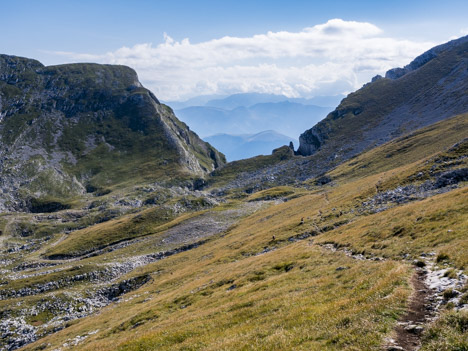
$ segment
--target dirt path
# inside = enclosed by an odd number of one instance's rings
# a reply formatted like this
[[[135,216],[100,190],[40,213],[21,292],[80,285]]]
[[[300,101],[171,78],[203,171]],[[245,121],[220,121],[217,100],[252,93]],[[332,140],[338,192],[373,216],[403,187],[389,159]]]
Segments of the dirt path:
[[[395,335],[394,339],[388,339],[383,349],[387,351],[417,351],[420,345],[421,335],[427,322],[435,313],[435,302],[436,292],[427,286],[426,281],[428,271],[424,268],[417,268],[411,278],[411,282],[413,293],[409,299],[408,312],[399,320],[395,330]],[[333,244],[323,244],[322,248],[335,252],[340,251],[352,258],[360,260],[376,260],[375,258],[367,258],[359,254],[354,254],[351,250],[344,248],[337,249]],[[382,260],[380,257],[377,260]]]
[[[411,279],[411,283],[415,292],[411,295],[407,313],[402,317],[395,329],[396,335],[394,342],[395,343],[386,349],[391,350],[399,350],[412,351],[417,350],[420,344],[421,333],[423,332],[423,326],[427,320],[433,313],[433,309],[430,308],[431,304],[431,298],[433,294],[430,289],[426,286],[425,281],[427,272],[423,269],[418,269],[413,275]]]
[[[468,277],[462,271],[458,271],[446,266],[438,267],[433,261],[434,253],[420,255],[420,260],[425,263],[425,267],[415,267],[415,271],[411,278],[411,284],[413,292],[409,299],[406,314],[400,318],[394,330],[393,338],[387,338],[382,348],[384,351],[417,351],[420,347],[422,334],[427,325],[439,315],[441,307],[448,303],[452,303],[459,308],[465,308],[468,304],[461,303],[457,295],[451,298],[447,298],[443,296],[443,292],[449,289],[460,291],[468,282]],[[348,248],[338,248],[332,244],[319,244],[322,248],[334,252],[341,252],[354,259],[372,261],[380,261],[385,259],[378,257],[366,257],[360,254],[356,254]],[[456,273],[448,278],[447,271],[453,271]]]

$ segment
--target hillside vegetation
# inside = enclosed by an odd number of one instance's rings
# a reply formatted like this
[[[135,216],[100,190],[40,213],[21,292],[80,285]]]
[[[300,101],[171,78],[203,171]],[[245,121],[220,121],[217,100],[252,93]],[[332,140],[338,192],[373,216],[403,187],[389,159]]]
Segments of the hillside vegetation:
[[[67,305],[77,316],[85,301],[101,312],[63,324],[66,328],[25,346],[25,350],[51,349],[116,350],[380,350],[393,338],[397,338],[397,323],[404,318],[414,288],[412,280],[417,269],[413,261],[433,264],[456,276],[468,268],[467,174],[468,120],[465,114],[420,130],[363,154],[321,176],[330,179],[324,184],[313,179],[299,185],[275,187],[249,195],[227,198],[220,204],[187,205],[184,211],[161,217],[154,205],[130,215],[72,232],[63,240],[60,233],[51,233],[53,239],[43,242],[40,250],[22,254],[21,262],[50,264],[34,271],[36,275],[12,280],[0,289],[1,305],[11,316],[24,314],[24,306],[33,305],[42,306],[47,301],[54,306]],[[442,317],[432,325],[423,325],[422,350],[453,350],[453,346],[467,345],[465,329],[466,312],[456,309],[468,302],[462,288],[458,306],[451,302],[437,308]],[[41,312],[39,307],[36,314],[23,317],[39,330],[50,333],[60,320],[62,311]],[[236,172],[234,163],[215,173],[212,189],[225,177],[228,181]],[[254,172],[276,155],[250,161],[250,168],[242,168],[244,172]],[[19,296],[6,296],[12,290],[26,292],[21,307],[13,307]],[[59,282],[45,294],[33,292],[48,281]],[[98,298],[103,301],[105,295],[109,300],[104,308],[94,307]],[[73,260],[63,259],[87,251],[88,255]],[[6,228],[18,219],[5,216]],[[95,244],[96,238],[108,240],[107,244]],[[12,252],[9,258],[17,264],[19,258]],[[70,209],[57,213],[64,218]],[[439,297],[449,296],[448,291],[441,291]],[[25,240],[16,235],[17,242]]]

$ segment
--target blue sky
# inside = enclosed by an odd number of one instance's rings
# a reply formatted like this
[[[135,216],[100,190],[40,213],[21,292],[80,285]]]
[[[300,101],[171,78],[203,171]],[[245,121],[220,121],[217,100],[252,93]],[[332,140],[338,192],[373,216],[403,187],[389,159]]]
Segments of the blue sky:
[[[126,64],[135,68],[144,84],[164,99],[178,100],[204,94],[221,94],[250,91],[281,93],[292,96],[312,96],[347,92],[364,83],[372,76],[396,65],[408,63],[411,58],[432,46],[468,33],[468,1],[274,1],[146,1],[34,0],[0,0],[2,15],[0,23],[0,52],[39,59],[46,65],[81,61]],[[331,38],[335,45],[325,48],[323,54],[319,53],[321,46],[327,46],[330,41],[325,35],[332,29],[339,31],[341,39]],[[333,54],[338,50],[344,51],[342,56]]]

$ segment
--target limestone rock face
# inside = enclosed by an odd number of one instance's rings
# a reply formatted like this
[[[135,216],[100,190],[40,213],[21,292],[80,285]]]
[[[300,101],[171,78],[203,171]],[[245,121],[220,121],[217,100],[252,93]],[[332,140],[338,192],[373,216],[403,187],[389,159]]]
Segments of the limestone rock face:
[[[417,129],[455,115],[468,112],[468,40],[467,36],[433,48],[421,55],[403,68],[389,70],[384,78],[378,76],[357,91],[348,95],[333,112],[320,122],[300,136],[300,145],[297,153],[305,156],[319,153],[326,160],[344,161],[361,152]]]
[[[0,210],[27,208],[28,199],[48,197],[64,198],[85,193],[87,189],[92,189],[113,186],[136,179],[153,180],[200,177],[224,163],[225,157],[208,144],[204,142],[183,123],[179,121],[170,108],[161,104],[153,94],[141,85],[134,70],[124,66],[89,64],[72,64],[46,67],[36,60],[0,54],[0,191],[4,192],[0,200]]]

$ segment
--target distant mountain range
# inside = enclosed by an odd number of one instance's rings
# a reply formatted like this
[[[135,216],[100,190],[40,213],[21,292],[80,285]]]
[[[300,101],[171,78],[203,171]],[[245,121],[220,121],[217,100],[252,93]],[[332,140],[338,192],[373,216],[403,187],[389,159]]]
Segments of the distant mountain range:
[[[194,106],[175,111],[176,115],[201,137],[204,137],[220,133],[233,134],[252,134],[261,132],[267,130],[277,130],[284,134],[293,136],[297,138],[300,133],[314,125],[325,117],[333,108],[299,104],[287,101],[272,103],[259,103],[248,107],[242,106],[229,110],[218,107],[204,106]]]
[[[267,155],[271,154],[272,150],[283,145],[288,145],[291,141],[295,145],[299,144],[297,140],[272,130],[269,130],[254,134],[232,135],[223,133],[204,138],[204,140],[208,142],[218,150],[222,150],[228,161],[233,161],[253,157],[259,155]]]
[[[214,145],[227,156],[228,160],[236,160],[251,157],[262,154],[270,154],[273,149],[297,139],[300,133],[313,126],[325,117],[342,99],[343,95],[331,96],[320,96],[308,99],[304,98],[289,98],[283,95],[255,93],[244,93],[227,96],[219,95],[202,96],[193,98],[184,102],[165,102],[175,110],[175,114],[184,122],[188,124],[193,131]],[[255,140],[248,139],[255,135]],[[264,140],[267,135],[269,140]],[[280,131],[280,134],[274,131]]]
[[[172,107],[173,109],[178,110],[193,106],[219,107],[220,108],[230,110],[240,107],[248,107],[260,103],[273,103],[287,101],[307,105],[315,105],[323,107],[333,106],[337,106],[344,97],[344,95],[328,96],[318,96],[310,98],[289,98],[284,95],[257,93],[238,93],[240,94],[226,95],[206,95],[195,97],[185,101],[164,101],[164,103]]]

